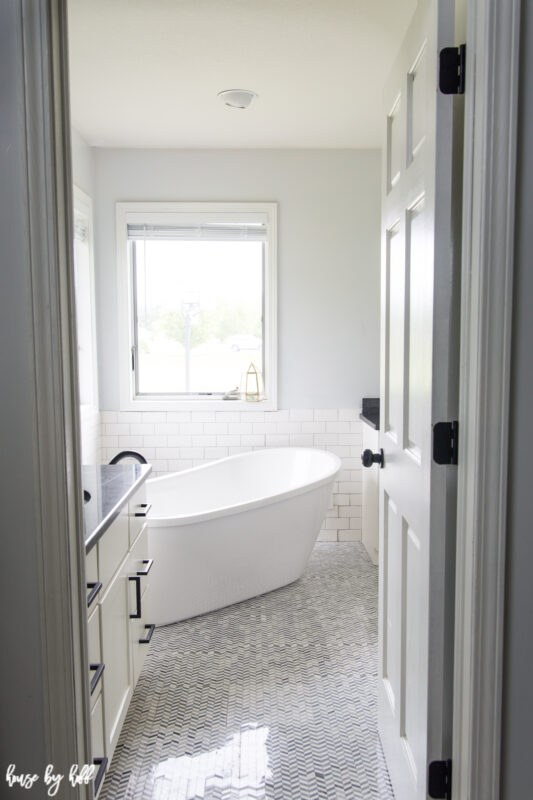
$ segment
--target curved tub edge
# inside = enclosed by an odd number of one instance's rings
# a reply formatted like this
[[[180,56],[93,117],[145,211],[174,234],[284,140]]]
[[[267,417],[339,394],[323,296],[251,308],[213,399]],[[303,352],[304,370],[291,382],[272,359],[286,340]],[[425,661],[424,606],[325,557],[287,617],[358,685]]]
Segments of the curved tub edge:
[[[244,513],[249,510],[272,504],[313,490],[333,482],[338,474],[342,466],[340,458],[333,453],[309,448],[269,448],[269,452],[284,451],[290,450],[309,451],[315,453],[327,453],[335,466],[328,474],[312,482],[300,485],[285,492],[265,496],[252,500],[195,514],[167,517],[154,517],[150,512],[147,516],[147,520],[152,527],[185,526],[233,514]],[[147,480],[148,490],[151,484],[171,479],[176,477],[214,467],[218,464],[250,455],[250,453],[243,453],[221,459],[182,471],[172,473]]]

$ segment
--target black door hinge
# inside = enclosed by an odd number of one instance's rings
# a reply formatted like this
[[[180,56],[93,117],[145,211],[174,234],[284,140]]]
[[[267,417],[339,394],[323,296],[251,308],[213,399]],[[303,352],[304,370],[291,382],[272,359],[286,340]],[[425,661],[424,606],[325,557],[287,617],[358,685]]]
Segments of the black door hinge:
[[[452,775],[452,762],[449,758],[448,760],[434,761],[429,764],[428,773],[428,791],[429,797],[438,799],[451,800],[451,791],[452,785],[451,781]]]
[[[458,47],[447,47],[442,49],[439,54],[439,88],[442,93],[447,94],[463,94],[465,90],[465,75],[466,45],[463,44]]]
[[[442,422],[436,423],[433,427],[433,458],[436,463],[442,465],[448,465],[450,464],[457,465],[458,461],[458,421],[451,422]]]

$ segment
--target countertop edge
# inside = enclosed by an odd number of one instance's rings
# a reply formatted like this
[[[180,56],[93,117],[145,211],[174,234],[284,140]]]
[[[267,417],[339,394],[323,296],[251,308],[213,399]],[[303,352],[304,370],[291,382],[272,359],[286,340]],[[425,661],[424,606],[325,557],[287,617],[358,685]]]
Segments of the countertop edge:
[[[376,420],[372,420],[370,417],[366,416],[361,412],[358,417],[372,428],[376,430],[379,430],[379,424]]]
[[[152,467],[149,463],[141,466],[141,473],[102,520],[95,529],[85,540],[85,551],[86,555],[91,551],[111,524],[118,516],[125,503],[129,500],[136,491],[146,480],[152,471]]]

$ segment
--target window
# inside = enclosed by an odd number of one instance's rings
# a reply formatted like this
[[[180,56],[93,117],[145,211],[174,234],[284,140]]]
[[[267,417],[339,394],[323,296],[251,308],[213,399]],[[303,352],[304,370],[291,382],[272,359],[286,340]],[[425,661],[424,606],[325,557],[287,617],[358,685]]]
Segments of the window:
[[[95,331],[93,241],[92,199],[75,185],[73,189],[74,213],[74,262],[76,321],[78,352],[78,373],[80,406],[98,409],[98,389],[96,359],[96,335]]]
[[[123,408],[197,408],[276,408],[276,318],[275,297],[276,275],[276,204],[242,203],[118,203],[117,208],[117,237],[122,299],[121,374]],[[259,404],[243,401],[240,396],[251,364],[264,379],[264,399]]]

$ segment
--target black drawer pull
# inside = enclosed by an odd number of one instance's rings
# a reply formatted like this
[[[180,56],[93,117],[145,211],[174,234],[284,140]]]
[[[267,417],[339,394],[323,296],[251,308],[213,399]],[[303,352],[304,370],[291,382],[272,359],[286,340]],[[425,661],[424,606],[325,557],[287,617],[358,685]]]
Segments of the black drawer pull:
[[[148,624],[144,627],[149,631],[146,637],[138,640],[140,644],[149,644],[151,640],[153,633],[155,629],[155,624]]]
[[[141,503],[137,505],[143,510],[139,511],[136,511],[134,515],[136,517],[146,517],[149,512],[151,508],[151,504],[149,503]]]
[[[104,671],[105,667],[105,663],[97,663],[95,664],[90,664],[90,670],[95,672],[94,676],[91,678],[90,687],[90,694],[93,694],[102,675]]]
[[[153,564],[154,559],[143,559],[143,564],[147,565],[145,569],[143,570],[137,571],[137,576],[144,576],[148,575]]]
[[[141,578],[138,574],[134,576],[129,576],[129,581],[136,581],[136,613],[130,613],[129,616],[132,619],[136,619],[141,618],[142,614],[141,603]]]
[[[107,767],[108,761],[108,757],[103,757],[99,758],[93,758],[93,764],[99,767],[96,776],[94,780],[94,792],[95,796],[97,795],[104,776]]]
[[[87,583],[87,589],[91,590],[87,597],[87,607],[90,607],[95,598],[98,594],[102,588],[102,583],[98,581],[99,582],[93,582]]]

